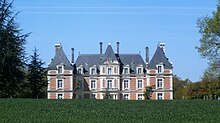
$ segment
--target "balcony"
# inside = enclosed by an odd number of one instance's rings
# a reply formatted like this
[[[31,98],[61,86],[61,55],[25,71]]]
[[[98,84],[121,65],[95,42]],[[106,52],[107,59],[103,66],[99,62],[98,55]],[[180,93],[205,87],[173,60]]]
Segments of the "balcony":
[[[105,92],[107,91],[112,92],[116,92],[120,90],[117,88],[101,88],[100,91]]]

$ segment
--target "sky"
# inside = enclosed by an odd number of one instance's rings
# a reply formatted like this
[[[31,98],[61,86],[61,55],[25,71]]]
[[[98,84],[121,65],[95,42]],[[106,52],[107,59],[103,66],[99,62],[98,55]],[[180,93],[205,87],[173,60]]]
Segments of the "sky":
[[[199,40],[201,37],[196,26],[197,19],[205,15],[211,16],[212,12],[216,10],[217,0],[135,0],[40,0],[14,0],[14,7],[13,9],[20,12],[16,21],[20,26],[24,33],[32,32],[27,39],[27,42],[25,46],[27,55],[33,54],[33,50],[35,47],[39,50],[40,58],[44,61],[46,66],[50,63],[55,54],[54,44],[61,43],[64,51],[69,59],[71,61],[71,48],[75,48],[75,61],[79,53],[80,54],[99,54],[99,42],[102,40],[104,52],[109,43],[111,44],[116,53],[116,42],[120,42],[120,53],[140,53],[145,61],[145,47],[149,47],[149,56],[151,60],[159,42],[166,43],[166,55],[173,64],[174,70],[172,72],[183,79],[189,79],[195,82],[200,80],[202,75],[207,66],[208,61],[206,59],[202,59],[195,47],[200,45]]]

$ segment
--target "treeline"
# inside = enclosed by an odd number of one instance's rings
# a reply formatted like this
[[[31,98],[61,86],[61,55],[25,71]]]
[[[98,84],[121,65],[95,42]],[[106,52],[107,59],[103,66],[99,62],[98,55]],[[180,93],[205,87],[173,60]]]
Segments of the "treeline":
[[[46,95],[46,86],[47,82],[46,77],[46,70],[42,67],[43,63],[39,58],[39,53],[38,55],[35,47],[34,52],[30,57],[26,57],[24,44],[26,43],[26,39],[30,33],[23,34],[23,30],[19,28],[19,25],[15,21],[16,15],[19,13],[15,13],[12,9],[13,2],[9,2],[8,0],[0,0],[0,98],[13,98],[17,97],[26,98],[44,98]]]
[[[207,72],[205,72],[203,76],[201,81],[197,82],[193,82],[188,79],[183,80],[175,75],[173,80],[174,84],[174,99],[216,99],[220,98],[220,77],[216,78],[214,77],[210,77],[211,75]]]

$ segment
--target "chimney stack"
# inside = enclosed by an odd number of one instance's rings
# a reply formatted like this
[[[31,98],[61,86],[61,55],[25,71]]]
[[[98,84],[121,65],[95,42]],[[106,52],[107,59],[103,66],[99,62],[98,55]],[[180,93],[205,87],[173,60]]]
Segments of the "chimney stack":
[[[159,46],[163,51],[165,54],[165,43],[159,43]]]
[[[74,64],[74,48],[71,48],[72,52],[72,64]]]
[[[121,43],[117,42],[116,41],[117,47],[117,54],[119,54],[119,44]]]
[[[145,48],[146,52],[146,64],[150,63],[149,62],[149,48],[147,47]]]
[[[62,48],[61,44],[55,44],[55,53],[56,53]]]
[[[102,47],[103,43],[101,41],[100,43],[100,55],[102,55]]]

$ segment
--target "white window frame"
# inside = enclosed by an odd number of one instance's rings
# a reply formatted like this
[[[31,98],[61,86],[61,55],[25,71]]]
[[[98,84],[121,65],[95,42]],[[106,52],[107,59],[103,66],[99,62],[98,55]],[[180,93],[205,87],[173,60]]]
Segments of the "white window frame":
[[[156,81],[157,79],[156,83],[156,87],[157,89],[165,87],[164,86],[164,79],[162,78],[157,78]],[[159,80],[161,80],[161,87],[159,87],[160,83],[159,85]]]
[[[128,67],[124,67],[123,70],[123,74],[130,74],[130,68]],[[127,69],[127,72],[124,70]]]
[[[122,86],[123,90],[128,89],[130,89],[130,80],[128,79],[124,79],[123,81],[123,85]],[[125,85],[125,81],[129,82],[128,83],[128,87],[126,89],[124,85]]]
[[[64,93],[57,93],[56,95],[56,99],[64,99]],[[61,98],[59,98],[59,95],[61,95]]]
[[[82,67],[78,67],[77,70],[77,74],[83,74],[83,68]],[[79,70],[80,70],[80,71],[79,72]]]
[[[113,68],[109,67],[107,69],[107,74],[110,75],[112,74],[112,69]]]
[[[141,79],[139,79],[135,82],[137,83],[136,86],[137,84],[136,88],[138,89],[143,89],[143,80]],[[139,81],[141,81],[141,88],[139,86]]]
[[[109,79],[108,78],[107,82],[106,86],[107,84],[107,88],[113,88],[113,80]],[[111,87],[109,87],[109,83],[111,80],[111,85],[110,83]]]
[[[97,83],[96,80],[93,79],[90,81],[90,89],[96,89],[97,88]],[[94,85],[93,85],[93,82],[94,82]],[[94,87],[93,87],[94,86]]]
[[[62,79],[57,79],[56,84],[56,88],[59,89],[63,89],[64,87],[64,80]],[[62,84],[61,82],[62,86],[63,87],[59,87],[59,83],[61,80]]]
[[[136,96],[136,100],[144,100],[144,97],[143,93],[137,93]],[[141,96],[141,98],[138,97]]]
[[[157,73],[160,74],[164,72],[164,67],[162,63],[160,65],[159,63],[156,67],[157,69]]]
[[[137,74],[139,75],[143,74],[143,67],[137,67],[136,71],[137,69]],[[141,71],[139,73],[139,68]]]
[[[124,93],[123,96],[123,100],[130,100],[130,94],[128,93]],[[127,95],[127,98],[125,98],[125,95]]]
[[[91,67],[90,70],[90,74],[92,75],[96,75],[97,73],[96,67]],[[94,69],[94,73],[93,71]]]
[[[164,100],[164,93],[163,92],[158,92],[156,93],[156,98],[157,100]],[[159,94],[162,94],[162,96],[161,97],[159,97]],[[159,98],[161,98],[159,99]]]
[[[57,73],[59,74],[63,74],[64,72],[64,66],[62,65],[57,65]],[[61,69],[59,69],[60,67]],[[61,70],[61,72],[59,71]]]

